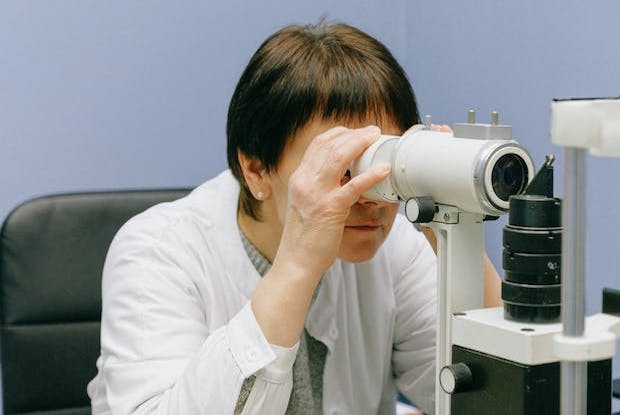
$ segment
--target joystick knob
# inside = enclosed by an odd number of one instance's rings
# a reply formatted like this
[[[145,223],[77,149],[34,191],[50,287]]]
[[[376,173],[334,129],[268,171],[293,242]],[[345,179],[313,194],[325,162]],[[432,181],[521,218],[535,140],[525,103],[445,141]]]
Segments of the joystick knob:
[[[441,370],[439,374],[440,385],[445,392],[449,394],[452,394],[469,390],[473,384],[473,377],[470,368],[464,363],[455,363],[455,364],[444,366]]]

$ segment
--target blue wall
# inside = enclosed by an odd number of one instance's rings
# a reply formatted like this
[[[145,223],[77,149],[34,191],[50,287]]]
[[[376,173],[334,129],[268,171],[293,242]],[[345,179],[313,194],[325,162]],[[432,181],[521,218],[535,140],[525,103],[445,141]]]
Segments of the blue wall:
[[[328,1],[302,2],[267,2],[131,1],[0,1],[0,189],[0,217],[4,217],[12,207],[27,198],[52,192],[127,187],[195,185],[225,168],[225,123],[227,106],[238,77],[253,52],[268,34],[290,22],[316,22],[322,14],[358,24],[400,50],[404,49],[403,7],[387,8],[371,2],[344,2],[337,6],[327,6]]]
[[[476,108],[482,121],[492,109],[500,111],[501,120],[514,126],[514,134],[540,164],[548,152],[558,155],[556,183],[561,194],[561,149],[549,144],[549,101],[555,97],[620,95],[620,1],[594,1],[501,2],[485,0],[471,2],[395,1],[294,1],[273,0],[257,2],[160,1],[40,1],[0,0],[0,219],[26,198],[56,192],[106,189],[196,185],[225,167],[225,118],[228,101],[245,63],[265,37],[285,24],[315,22],[322,16],[354,24],[374,35],[388,45],[410,74],[423,113],[444,124],[464,120],[467,109]],[[620,160],[590,158],[588,174],[588,314],[599,311],[602,286],[619,286],[615,238],[620,232],[620,193],[616,178],[620,176]],[[501,269],[501,228],[505,221],[487,225],[487,248],[494,263]]]

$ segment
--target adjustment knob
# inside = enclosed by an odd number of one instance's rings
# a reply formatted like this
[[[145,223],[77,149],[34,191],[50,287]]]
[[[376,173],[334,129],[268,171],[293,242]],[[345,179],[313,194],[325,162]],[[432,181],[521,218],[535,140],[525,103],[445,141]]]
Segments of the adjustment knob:
[[[439,380],[442,388],[447,394],[452,394],[469,390],[473,384],[473,379],[471,371],[465,363],[455,363],[455,364],[444,366],[439,373]]]
[[[436,212],[436,205],[431,196],[422,196],[420,197],[414,197],[407,200],[405,206],[405,213],[408,220],[413,223],[428,223],[432,221]]]

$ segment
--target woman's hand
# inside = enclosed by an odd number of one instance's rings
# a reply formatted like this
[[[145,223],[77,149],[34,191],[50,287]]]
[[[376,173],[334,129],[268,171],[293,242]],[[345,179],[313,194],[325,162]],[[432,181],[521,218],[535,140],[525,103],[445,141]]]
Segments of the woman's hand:
[[[358,200],[362,194],[387,177],[390,171],[390,165],[386,163],[378,166],[349,180],[342,180],[352,161],[379,138],[381,133],[378,127],[371,126],[354,130],[336,126],[311,141],[298,167],[289,178],[288,207],[282,236],[274,264],[286,261],[293,264],[302,277],[307,276],[318,279],[334,260],[338,253],[346,220],[352,207]]]
[[[387,177],[390,171],[390,164],[380,165],[350,180],[343,180],[351,162],[380,137],[379,127],[371,126],[366,128],[352,129],[341,127],[332,128],[312,139],[288,181],[288,198],[281,239],[272,267],[259,283],[252,297],[252,307],[257,320],[270,344],[289,347],[297,342],[301,333],[313,293],[324,272],[337,257],[343,236],[345,223],[352,207],[364,192]]]

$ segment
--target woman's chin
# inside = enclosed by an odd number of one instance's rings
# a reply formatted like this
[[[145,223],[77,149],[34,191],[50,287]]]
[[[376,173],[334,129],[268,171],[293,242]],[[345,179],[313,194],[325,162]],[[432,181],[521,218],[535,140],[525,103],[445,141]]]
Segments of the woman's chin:
[[[372,259],[378,250],[382,242],[374,240],[358,241],[352,243],[344,239],[341,245],[338,257],[342,260],[347,262],[356,263],[364,262]]]

